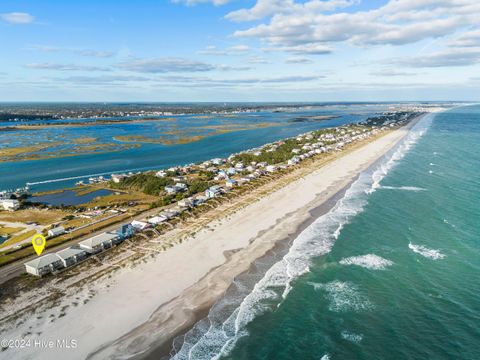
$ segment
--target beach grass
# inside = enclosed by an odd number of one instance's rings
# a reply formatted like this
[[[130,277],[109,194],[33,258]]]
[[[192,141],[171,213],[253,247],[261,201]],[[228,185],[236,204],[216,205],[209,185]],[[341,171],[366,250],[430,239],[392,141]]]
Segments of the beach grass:
[[[25,223],[32,222],[37,223],[43,225],[48,225],[59,221],[66,216],[70,214],[65,211],[54,209],[21,209],[14,212],[0,211],[0,221],[13,222],[21,222]]]

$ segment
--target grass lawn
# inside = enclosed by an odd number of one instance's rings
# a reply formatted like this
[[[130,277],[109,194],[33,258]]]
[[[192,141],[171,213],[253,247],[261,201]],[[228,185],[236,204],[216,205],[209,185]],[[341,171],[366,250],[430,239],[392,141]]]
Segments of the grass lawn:
[[[21,231],[25,229],[22,227],[9,227],[0,225],[0,236],[3,235],[10,235]]]
[[[2,248],[6,246],[12,245],[22,241],[32,236],[38,232],[35,230],[30,230],[30,231],[14,236],[9,239],[5,242],[0,245],[0,248]]]

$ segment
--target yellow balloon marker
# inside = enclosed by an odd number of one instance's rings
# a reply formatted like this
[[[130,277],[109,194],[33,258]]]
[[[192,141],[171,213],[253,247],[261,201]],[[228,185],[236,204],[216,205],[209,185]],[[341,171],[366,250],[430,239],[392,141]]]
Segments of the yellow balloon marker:
[[[43,251],[45,247],[46,243],[45,237],[40,234],[36,234],[32,239],[32,244],[37,255],[40,256]]]

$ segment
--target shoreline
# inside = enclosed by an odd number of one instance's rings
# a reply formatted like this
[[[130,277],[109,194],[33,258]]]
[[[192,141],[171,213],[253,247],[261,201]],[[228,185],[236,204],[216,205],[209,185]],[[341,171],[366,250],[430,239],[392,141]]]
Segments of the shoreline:
[[[63,338],[67,337],[81,339],[75,352],[59,351],[54,352],[46,350],[35,355],[39,358],[90,358],[95,359],[116,358],[120,353],[123,357],[146,356],[146,351],[158,348],[160,340],[167,348],[175,336],[188,329],[207,313],[212,304],[225,294],[235,278],[252,267],[254,262],[274,249],[282,240],[287,241],[293,240],[303,223],[314,220],[313,210],[325,205],[336,194],[347,187],[357,176],[391,149],[404,137],[420,117],[411,121],[408,125],[380,136],[332,159],[309,173],[304,172],[301,178],[282,185],[266,195],[250,201],[240,201],[241,208],[230,214],[211,221],[193,236],[186,239],[167,251],[159,253],[135,267],[123,268],[109,277],[90,284],[84,292],[95,292],[83,305],[70,307],[67,314],[58,316],[54,325],[29,318],[23,330],[33,322],[33,331],[42,330],[37,334],[51,338]],[[52,309],[52,313],[73,299],[68,296]],[[27,351],[13,353],[21,358],[28,358],[31,354]],[[8,334],[20,336],[20,328],[7,330]],[[122,315],[113,318],[109,315],[112,310],[122,311]],[[71,326],[71,318],[77,319],[75,328]]]
[[[194,313],[192,317],[192,322],[188,325],[174,333],[158,347],[156,347],[144,355],[131,357],[132,359],[141,360],[165,360],[169,359],[174,343],[178,341],[200,321],[206,317],[213,306],[227,295],[234,285],[241,277],[254,273],[262,277],[268,269],[277,261],[281,259],[289,250],[292,242],[319,217],[328,213],[343,196],[348,189],[358,178],[358,175],[344,187],[322,203],[308,211],[310,216],[299,224],[293,233],[289,234],[285,237],[277,240],[272,247],[263,254],[251,262],[248,269],[234,277],[232,282],[220,297],[212,300],[208,306],[199,307]],[[257,270],[259,262],[265,262],[269,264],[264,271]]]
[[[236,277],[248,271],[255,261],[261,258],[283,241],[292,241],[301,231],[316,219],[311,215],[315,209],[325,207],[333,197],[346,190],[353,181],[364,171],[374,164],[400,142],[409,131],[423,116],[419,116],[406,126],[384,135],[377,139],[353,151],[353,153],[361,152],[370,146],[375,149],[375,144],[386,142],[385,146],[364,164],[355,170],[342,174],[339,182],[327,180],[320,192],[315,192],[313,196],[292,212],[288,211],[280,218],[276,217],[274,224],[252,236],[241,250],[236,251],[219,266],[211,267],[197,282],[182,290],[178,296],[159,306],[150,316],[148,320],[112,342],[103,345],[89,354],[88,359],[96,359],[115,358],[121,354],[126,358],[143,359],[152,359],[161,356],[166,357],[175,338],[189,330],[197,321],[205,316],[213,304],[224,295]],[[287,188],[294,187],[298,181],[304,181],[308,178],[313,179],[319,172],[322,176],[329,168],[338,166],[342,159],[348,158],[351,152],[334,160],[302,178],[287,185],[273,194],[267,195],[256,203],[265,202],[271,197],[280,193],[285,193]],[[236,228],[227,225],[226,233],[231,232]],[[206,241],[209,237],[204,230],[203,237]],[[331,205],[323,211],[327,211],[335,204]],[[159,349],[157,354],[154,349]]]

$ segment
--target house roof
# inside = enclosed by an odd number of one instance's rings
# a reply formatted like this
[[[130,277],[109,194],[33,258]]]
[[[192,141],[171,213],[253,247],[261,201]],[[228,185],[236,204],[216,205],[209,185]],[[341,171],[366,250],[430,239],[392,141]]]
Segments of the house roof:
[[[80,242],[79,244],[88,247],[92,248],[101,244],[108,241],[115,239],[119,237],[119,235],[115,233],[106,232]]]
[[[64,260],[76,255],[83,254],[85,254],[85,250],[73,248],[69,247],[71,248],[64,249],[60,251],[59,251],[55,254],[57,255]]]
[[[24,263],[25,266],[29,266],[37,269],[42,268],[56,262],[61,260],[59,256],[57,254],[53,253],[49,253],[49,254],[44,255],[28,262]]]

